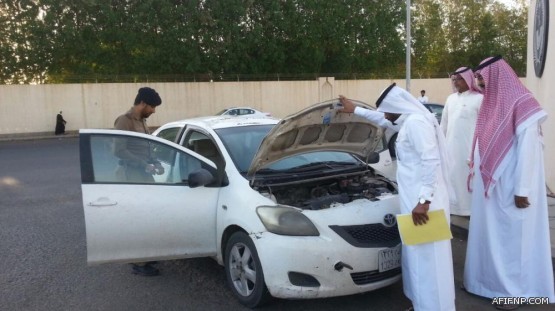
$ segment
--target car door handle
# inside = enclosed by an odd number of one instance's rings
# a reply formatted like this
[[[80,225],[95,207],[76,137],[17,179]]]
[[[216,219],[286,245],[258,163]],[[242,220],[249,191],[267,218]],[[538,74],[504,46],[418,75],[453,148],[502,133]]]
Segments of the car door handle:
[[[390,160],[385,160],[384,163],[385,166],[391,165],[392,161]]]
[[[103,207],[106,206],[112,206],[117,205],[117,202],[113,201],[112,202],[109,198],[103,197],[100,198],[93,202],[89,202],[88,205],[91,206]]]

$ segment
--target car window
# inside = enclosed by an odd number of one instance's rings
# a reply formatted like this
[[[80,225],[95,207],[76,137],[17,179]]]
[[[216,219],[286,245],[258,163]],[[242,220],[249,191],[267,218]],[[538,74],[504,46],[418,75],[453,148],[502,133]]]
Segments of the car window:
[[[87,182],[98,183],[154,184],[186,184],[189,174],[202,168],[214,171],[206,164],[186,153],[161,143],[141,138],[125,136],[97,135],[91,135],[89,140],[90,148],[90,171],[87,175],[91,177]],[[158,169],[156,173],[147,173],[145,169],[147,164],[154,164]]]
[[[444,106],[437,104],[431,104],[427,105],[428,109],[431,110],[432,113],[434,113],[439,123],[441,122],[442,114],[444,107]]]
[[[274,125],[259,125],[255,126],[247,126],[221,129],[215,130],[223,142],[235,165],[240,172],[246,173],[263,139]],[[287,169],[311,163],[331,161],[359,163],[356,159],[348,153],[340,152],[314,152],[294,156],[278,161],[267,168],[279,170]]]
[[[353,156],[348,153],[343,152],[327,151],[323,151],[319,152],[313,152],[292,156],[276,162],[266,167],[273,170],[285,170],[314,163],[329,162],[346,162],[356,164],[360,163]]]
[[[194,151],[194,142],[197,140],[211,139],[208,135],[195,130],[190,130],[186,135],[186,137],[183,142],[182,145],[187,148]]]
[[[432,112],[437,113],[441,113],[443,110],[443,106],[435,105],[429,105],[428,107]]]
[[[198,131],[192,130],[188,132],[188,133],[183,143],[183,146],[209,159],[213,162],[219,167],[223,162],[223,158],[218,148],[216,143],[207,135]]]
[[[258,149],[263,139],[274,126],[275,125],[258,125],[254,126],[248,126],[227,128],[215,130],[225,146],[235,165],[240,172],[247,172],[252,160]]]
[[[171,128],[165,129],[160,131],[157,135],[157,136],[165,139],[169,141],[174,142],[176,141],[176,137],[179,132],[181,129],[181,127],[173,127]]]

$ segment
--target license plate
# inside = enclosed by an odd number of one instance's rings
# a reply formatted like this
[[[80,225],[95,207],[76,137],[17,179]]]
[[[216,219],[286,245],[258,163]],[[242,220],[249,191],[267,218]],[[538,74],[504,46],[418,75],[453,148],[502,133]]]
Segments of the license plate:
[[[379,272],[383,272],[400,267],[401,265],[401,246],[400,244],[393,248],[386,249],[379,251],[379,256],[378,260],[379,268]]]

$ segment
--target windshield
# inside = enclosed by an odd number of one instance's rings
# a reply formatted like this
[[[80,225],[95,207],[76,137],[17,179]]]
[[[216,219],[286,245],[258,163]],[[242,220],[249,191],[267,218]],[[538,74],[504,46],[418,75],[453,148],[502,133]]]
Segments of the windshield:
[[[256,153],[263,139],[275,125],[257,125],[255,126],[247,126],[221,129],[215,130],[223,142],[238,170],[242,173],[247,172]],[[266,169],[273,171],[282,171],[300,167],[309,167],[313,164],[326,163],[324,164],[337,163],[343,165],[361,164],[358,160],[351,155],[344,152],[322,151],[302,154],[283,159],[268,166]]]
[[[228,111],[227,107],[226,109],[220,111],[215,114],[216,115],[221,115]]]

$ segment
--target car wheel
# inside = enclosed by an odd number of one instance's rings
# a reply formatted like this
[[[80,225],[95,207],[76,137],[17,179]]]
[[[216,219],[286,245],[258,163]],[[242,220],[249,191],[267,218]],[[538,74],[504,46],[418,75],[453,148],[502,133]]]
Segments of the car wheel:
[[[390,139],[388,143],[388,147],[390,155],[392,159],[396,159],[396,141],[398,134],[399,133],[395,133]]]
[[[226,245],[225,256],[225,269],[227,281],[233,292],[242,304],[248,307],[253,308],[262,305],[270,299],[270,294],[266,286],[261,264],[254,244],[251,238],[243,232],[236,232],[231,237]]]

